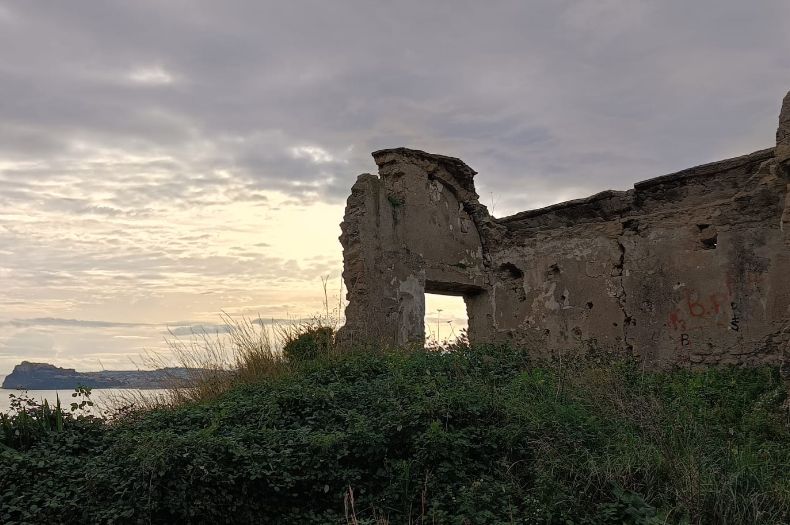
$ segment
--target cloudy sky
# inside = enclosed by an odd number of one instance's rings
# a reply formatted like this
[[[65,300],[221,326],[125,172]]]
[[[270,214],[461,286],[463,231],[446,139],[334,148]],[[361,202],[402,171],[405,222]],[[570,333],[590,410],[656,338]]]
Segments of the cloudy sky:
[[[322,308],[321,276],[330,276],[330,295],[336,296],[342,260],[338,237],[344,200],[357,174],[376,169],[368,153],[376,149],[403,145],[460,157],[477,170],[480,198],[498,216],[591,194],[607,188],[626,189],[635,181],[773,145],[780,99],[790,87],[790,4],[786,0],[620,1],[282,1],[101,1],[37,2],[0,0],[0,375],[25,358],[85,369],[127,368],[143,350],[161,348],[167,327],[186,334],[192,326],[217,325],[220,311],[269,319],[310,315]]]

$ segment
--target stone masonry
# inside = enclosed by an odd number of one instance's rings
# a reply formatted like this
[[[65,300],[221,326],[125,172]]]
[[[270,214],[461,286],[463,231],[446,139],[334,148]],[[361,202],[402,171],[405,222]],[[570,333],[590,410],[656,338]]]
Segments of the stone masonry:
[[[782,105],[776,147],[639,182],[629,191],[605,191],[594,196],[494,219],[479,201],[474,185],[475,172],[459,159],[403,148],[373,152],[379,175],[360,174],[348,200],[340,238],[344,254],[344,278],[347,289],[346,323],[337,336],[343,345],[372,342],[394,345],[423,344],[425,293],[459,295],[466,300],[470,342],[512,342],[544,355],[592,346],[634,352],[655,365],[736,363],[741,364],[778,363],[788,359],[790,336],[790,92]]]

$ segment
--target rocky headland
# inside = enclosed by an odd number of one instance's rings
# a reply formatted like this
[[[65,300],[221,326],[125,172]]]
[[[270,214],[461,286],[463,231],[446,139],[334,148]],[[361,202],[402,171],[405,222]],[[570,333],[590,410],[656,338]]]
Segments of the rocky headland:
[[[24,361],[15,367],[11,374],[7,375],[1,384],[3,389],[25,389],[36,390],[73,389],[80,385],[91,388],[126,388],[147,389],[162,388],[170,386],[177,382],[186,380],[194,370],[186,368],[170,367],[147,371],[136,370],[128,371],[113,371],[79,372],[71,368],[61,368],[48,363],[39,363]]]

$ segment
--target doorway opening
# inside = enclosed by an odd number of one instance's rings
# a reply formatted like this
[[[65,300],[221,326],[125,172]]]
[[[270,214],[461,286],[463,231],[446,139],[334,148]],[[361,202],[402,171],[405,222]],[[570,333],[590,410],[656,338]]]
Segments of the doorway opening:
[[[465,336],[468,325],[467,311],[464,297],[456,295],[445,295],[425,293],[425,343],[427,347],[445,347],[458,341],[458,337]]]

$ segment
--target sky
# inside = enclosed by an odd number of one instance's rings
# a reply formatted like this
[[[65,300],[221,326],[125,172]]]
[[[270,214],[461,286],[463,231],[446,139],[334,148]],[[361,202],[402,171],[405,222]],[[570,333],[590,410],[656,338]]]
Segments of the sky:
[[[136,368],[141,354],[166,348],[166,338],[202,329],[222,330],[221,313],[265,319],[300,319],[324,310],[322,278],[327,278],[331,309],[339,302],[342,256],[338,238],[345,199],[358,173],[376,172],[370,151],[401,145],[459,157],[476,170],[478,194],[496,217],[612,189],[627,189],[639,180],[772,146],[782,97],[790,88],[790,3],[785,0],[750,2],[734,0],[461,1],[162,1],[0,1],[0,376],[22,360],[44,361],[82,370]],[[429,321],[463,321],[455,306],[430,302]]]

